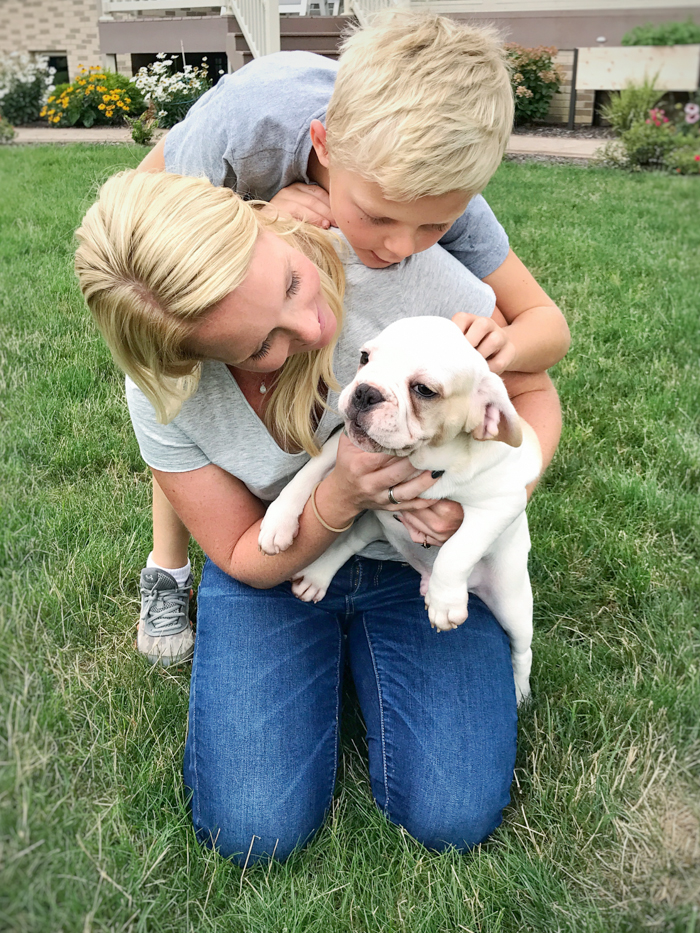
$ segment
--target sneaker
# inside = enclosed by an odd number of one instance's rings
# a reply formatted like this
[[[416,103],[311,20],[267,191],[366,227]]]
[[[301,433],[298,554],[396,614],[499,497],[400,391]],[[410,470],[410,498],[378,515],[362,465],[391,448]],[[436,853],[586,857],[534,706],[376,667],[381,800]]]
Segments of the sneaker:
[[[189,660],[193,654],[194,635],[189,619],[189,601],[191,597],[193,579],[191,574],[183,587],[179,587],[172,575],[159,568],[146,568],[141,571],[140,583],[141,599],[141,611],[138,630],[137,645],[138,651],[154,664],[158,663],[165,667]]]

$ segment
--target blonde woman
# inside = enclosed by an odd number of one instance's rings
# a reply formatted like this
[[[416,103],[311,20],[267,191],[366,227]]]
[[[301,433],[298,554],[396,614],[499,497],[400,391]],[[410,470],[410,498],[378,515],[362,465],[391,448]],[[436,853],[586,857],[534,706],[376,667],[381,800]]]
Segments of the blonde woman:
[[[332,798],[338,758],[342,677],[347,656],[367,727],[372,792],[383,813],[429,847],[467,849],[485,839],[500,822],[512,779],[516,737],[516,708],[508,640],[488,609],[472,596],[469,621],[452,633],[437,636],[430,628],[416,575],[387,544],[375,543],[343,567],[318,606],[294,599],[288,579],[323,551],[364,509],[390,509],[387,491],[392,487],[402,513],[429,515],[435,504],[418,498],[435,480],[402,460],[364,453],[342,437],[336,467],[316,490],[318,517],[307,507],[294,546],[274,558],[259,553],[256,540],[266,505],[341,423],[334,410],[338,386],[355,374],[362,342],[397,317],[432,313],[449,317],[461,308],[488,318],[494,306],[493,292],[437,245],[385,270],[370,269],[321,230],[269,217],[260,207],[202,179],[133,172],[119,174],[105,185],[78,232],[77,270],[84,296],[117,363],[126,371],[129,408],[142,454],[172,506],[208,557],[200,586],[184,770],[198,840],[243,863],[271,856],[282,860],[319,830]],[[344,279],[338,248],[345,263],[345,320],[341,322]]]

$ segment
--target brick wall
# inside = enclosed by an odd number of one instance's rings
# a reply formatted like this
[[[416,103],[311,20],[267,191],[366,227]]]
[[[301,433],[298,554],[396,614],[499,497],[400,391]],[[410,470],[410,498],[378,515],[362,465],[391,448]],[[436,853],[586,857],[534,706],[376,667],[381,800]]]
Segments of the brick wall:
[[[0,6],[0,54],[16,51],[67,55],[70,80],[74,79],[80,65],[103,65],[99,47],[98,24],[99,9],[96,0],[5,0]]]
[[[545,120],[549,123],[568,123],[569,115],[572,70],[573,66],[573,51],[559,51],[555,61],[560,67],[564,75],[564,79],[559,90],[553,99],[547,116]],[[578,91],[576,101],[575,124],[591,124],[593,119],[594,91]]]

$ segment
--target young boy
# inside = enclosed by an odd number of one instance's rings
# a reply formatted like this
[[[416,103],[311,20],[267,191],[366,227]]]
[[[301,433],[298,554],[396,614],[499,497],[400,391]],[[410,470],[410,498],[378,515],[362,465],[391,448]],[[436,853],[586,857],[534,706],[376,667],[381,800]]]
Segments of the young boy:
[[[364,265],[382,270],[438,242],[495,291],[497,308],[493,318],[474,317],[456,307],[456,319],[470,341],[505,380],[516,409],[537,431],[546,467],[557,446],[561,427],[558,397],[546,373],[568,350],[569,336],[565,318],[509,247],[507,236],[480,193],[500,163],[512,127],[513,107],[510,81],[500,41],[491,30],[466,26],[436,15],[396,12],[380,17],[345,41],[339,63],[307,52],[280,53],[256,60],[217,83],[143,160],[141,169],[207,176],[213,184],[230,186],[243,196],[269,201],[276,208],[323,227],[338,226]],[[187,555],[189,534],[154,481],[154,548],[141,575],[142,607],[137,648],[152,661],[166,665],[187,659],[194,641],[187,614],[192,579]],[[403,521],[418,540],[444,541],[460,524],[460,508],[445,500]]]

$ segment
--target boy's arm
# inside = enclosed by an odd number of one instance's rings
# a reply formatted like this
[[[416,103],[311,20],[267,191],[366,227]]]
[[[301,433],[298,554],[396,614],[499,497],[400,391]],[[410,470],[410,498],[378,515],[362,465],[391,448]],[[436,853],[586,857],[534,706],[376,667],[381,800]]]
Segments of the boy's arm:
[[[165,166],[164,151],[166,135],[165,134],[143,159],[138,167],[138,171],[149,171],[153,172],[160,171],[165,171]]]
[[[503,330],[515,349],[515,355],[507,367],[507,371],[527,372],[544,372],[564,357],[569,347],[570,341],[569,328],[562,313],[511,248],[508,255],[499,268],[483,279],[494,290],[497,306],[507,323]]]

